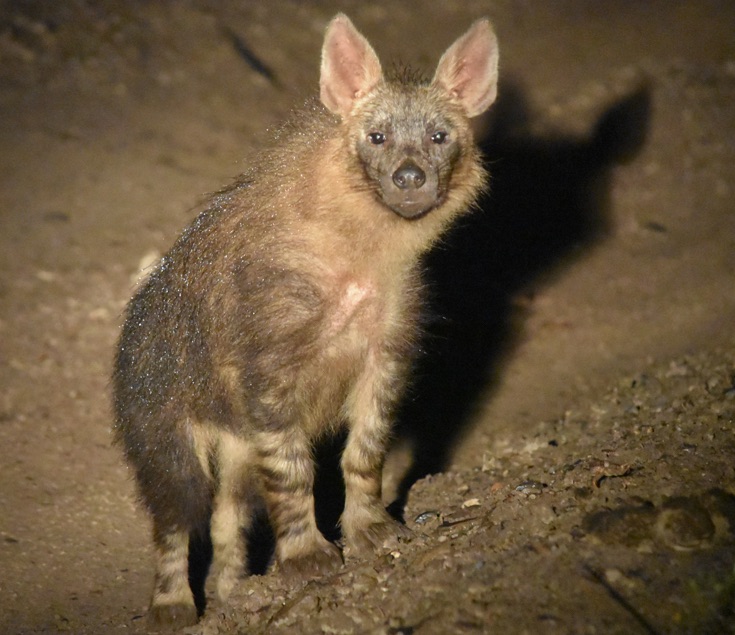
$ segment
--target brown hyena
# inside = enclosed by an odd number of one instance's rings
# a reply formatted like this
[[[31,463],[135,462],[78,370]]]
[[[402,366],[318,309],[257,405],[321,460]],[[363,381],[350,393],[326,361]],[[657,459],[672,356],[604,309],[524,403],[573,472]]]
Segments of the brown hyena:
[[[152,516],[157,568],[150,615],[154,622],[178,626],[195,622],[197,615],[187,575],[188,539],[199,532],[210,531],[218,597],[225,598],[243,569],[246,552],[242,537],[252,521],[255,506],[264,503],[276,538],[276,557],[284,573],[322,573],[342,563],[340,551],[320,534],[314,518],[312,446],[317,438],[346,426],[348,433],[341,461],[347,496],[340,524],[348,551],[379,548],[407,530],[390,517],[381,503],[381,472],[392,412],[404,385],[416,340],[421,288],[418,260],[456,217],[471,207],[486,177],[470,132],[469,119],[483,112],[496,99],[497,43],[488,20],[479,20],[443,54],[431,82],[406,72],[386,79],[374,50],[344,14],[332,19],[323,44],[319,105],[315,101],[278,134],[272,149],[230,187],[217,194],[166,255],[130,303],[120,339],[114,374],[115,434],[136,474],[140,495]]]

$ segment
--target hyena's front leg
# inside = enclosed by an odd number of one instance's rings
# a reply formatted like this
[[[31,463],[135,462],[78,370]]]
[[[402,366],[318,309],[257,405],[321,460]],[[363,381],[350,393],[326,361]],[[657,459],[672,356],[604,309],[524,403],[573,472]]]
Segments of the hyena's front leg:
[[[392,384],[400,374],[392,362],[380,366],[374,365],[359,381],[347,404],[350,430],[341,462],[346,491],[345,509],[340,520],[348,554],[351,550],[364,551],[390,547],[398,537],[410,537],[410,531],[387,513],[382,501],[382,471],[390,428],[390,416],[395,398],[396,389]]]
[[[341,565],[342,561],[339,549],[323,537],[316,525],[313,491],[314,467],[309,440],[300,428],[290,430],[265,432],[258,435],[256,441],[259,454],[259,467],[268,511],[276,538],[276,555],[281,569],[288,575],[312,575],[316,573],[325,573]]]

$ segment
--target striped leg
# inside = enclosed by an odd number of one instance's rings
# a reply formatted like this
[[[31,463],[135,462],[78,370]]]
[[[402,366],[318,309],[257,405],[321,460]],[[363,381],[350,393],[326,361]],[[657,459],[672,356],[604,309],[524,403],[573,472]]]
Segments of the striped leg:
[[[345,536],[347,551],[366,551],[390,547],[395,541],[397,536],[410,537],[410,531],[391,517],[384,508],[381,497],[382,483],[382,471],[390,428],[389,413],[395,390],[390,388],[393,378],[401,376],[393,364],[387,363],[380,366],[371,365],[356,386],[347,403],[350,430],[342,459],[342,468],[346,490],[345,508],[341,518],[341,526]]]
[[[257,440],[260,470],[266,502],[276,538],[276,555],[282,569],[286,574],[309,575],[325,573],[341,565],[342,561],[340,551],[322,536],[316,525],[313,492],[314,468],[309,441],[301,430],[293,430],[261,433]]]
[[[197,620],[197,612],[188,579],[188,565],[189,535],[188,531],[174,530],[165,530],[156,526],[154,521],[154,539],[156,563],[154,591],[150,609],[149,618],[153,625],[178,628],[195,624]]]
[[[214,501],[210,531],[213,548],[213,574],[216,580],[216,596],[221,601],[225,601],[245,569],[246,550],[244,543],[244,533],[251,525],[253,513],[252,504],[254,495],[251,472],[254,461],[254,453],[249,443],[231,434],[222,432],[219,436],[217,448],[218,486]]]

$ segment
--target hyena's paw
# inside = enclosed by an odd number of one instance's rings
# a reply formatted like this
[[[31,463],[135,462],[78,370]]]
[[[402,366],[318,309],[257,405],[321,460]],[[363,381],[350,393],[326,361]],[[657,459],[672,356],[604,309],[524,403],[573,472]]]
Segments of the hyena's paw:
[[[151,630],[177,630],[189,626],[195,625],[198,621],[197,611],[193,603],[189,604],[185,603],[175,603],[173,604],[152,604],[149,613],[148,620]]]
[[[239,570],[228,570],[230,569],[222,571],[216,575],[214,584],[215,596],[216,600],[221,604],[225,604],[240,579]]]
[[[283,575],[288,577],[309,578],[330,573],[342,566],[343,562],[340,550],[333,544],[322,538],[310,551],[282,559],[279,563],[279,568]]]
[[[356,527],[346,536],[347,547],[346,551],[348,555],[356,555],[398,548],[400,542],[410,540],[413,534],[406,526],[386,515],[385,519],[371,523],[364,527]]]

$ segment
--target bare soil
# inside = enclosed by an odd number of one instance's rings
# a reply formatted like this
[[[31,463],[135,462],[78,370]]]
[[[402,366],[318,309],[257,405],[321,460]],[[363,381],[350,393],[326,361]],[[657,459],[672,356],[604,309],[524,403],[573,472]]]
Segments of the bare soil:
[[[390,553],[350,560],[334,575],[298,584],[256,562],[226,607],[211,601],[195,633],[735,633],[735,37],[735,5],[727,0],[612,0],[396,2],[75,1],[61,3],[9,0],[0,6],[0,633],[143,633],[153,574],[149,527],[118,449],[110,446],[109,371],[123,308],[141,272],[168,248],[206,194],[227,183],[267,143],[271,130],[315,90],[323,28],[336,11],[346,11],[384,59],[399,59],[430,72],[440,54],[476,17],[489,16],[501,43],[501,100],[476,129],[494,179],[479,209],[426,262],[433,298],[427,340],[386,471],[386,503],[403,516],[415,537]],[[331,530],[340,493],[332,481],[335,447],[325,449],[320,488],[322,523]]]

